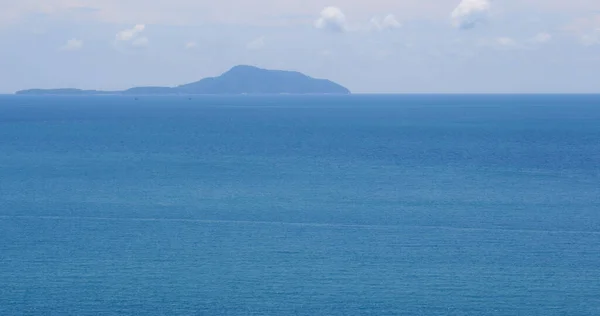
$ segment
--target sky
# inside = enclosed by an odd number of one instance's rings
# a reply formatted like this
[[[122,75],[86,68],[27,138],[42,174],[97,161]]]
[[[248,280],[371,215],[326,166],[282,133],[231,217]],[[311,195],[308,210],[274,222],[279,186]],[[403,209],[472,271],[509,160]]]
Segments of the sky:
[[[65,87],[112,90],[141,86],[174,86],[221,74],[239,63],[265,68],[300,71],[312,77],[332,79],[357,93],[600,93],[600,0],[341,0],[333,1],[309,0],[0,0],[0,93],[12,93],[20,89]]]

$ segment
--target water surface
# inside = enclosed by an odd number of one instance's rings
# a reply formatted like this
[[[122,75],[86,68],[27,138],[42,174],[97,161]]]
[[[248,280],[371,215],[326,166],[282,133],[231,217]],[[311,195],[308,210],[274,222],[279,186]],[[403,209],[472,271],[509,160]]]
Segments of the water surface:
[[[600,315],[600,96],[397,96],[357,95],[335,96],[141,97],[58,97],[0,96],[0,315],[574,315]]]

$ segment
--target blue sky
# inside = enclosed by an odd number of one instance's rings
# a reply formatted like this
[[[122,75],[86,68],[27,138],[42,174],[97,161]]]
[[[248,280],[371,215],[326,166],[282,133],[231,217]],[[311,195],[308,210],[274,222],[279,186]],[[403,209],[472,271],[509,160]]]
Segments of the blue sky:
[[[215,76],[238,64],[248,64],[266,68],[297,70],[312,76],[331,79],[346,86],[354,92],[373,93],[407,93],[600,92],[600,1],[596,0],[344,0],[332,1],[310,0],[168,0],[0,0],[0,93],[11,93],[19,89],[71,87],[90,89],[121,89],[142,85],[175,85],[195,81],[207,76]]]

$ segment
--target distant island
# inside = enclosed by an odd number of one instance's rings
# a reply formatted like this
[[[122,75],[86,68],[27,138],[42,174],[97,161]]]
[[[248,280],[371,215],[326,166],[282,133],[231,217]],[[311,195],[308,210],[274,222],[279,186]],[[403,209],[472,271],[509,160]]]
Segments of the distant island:
[[[135,95],[188,95],[211,94],[349,94],[350,90],[327,79],[316,79],[295,71],[270,70],[244,65],[238,65],[217,77],[206,78],[199,81],[174,87],[137,87],[122,91],[108,91],[69,89],[36,89],[22,90],[15,93],[19,95]]]

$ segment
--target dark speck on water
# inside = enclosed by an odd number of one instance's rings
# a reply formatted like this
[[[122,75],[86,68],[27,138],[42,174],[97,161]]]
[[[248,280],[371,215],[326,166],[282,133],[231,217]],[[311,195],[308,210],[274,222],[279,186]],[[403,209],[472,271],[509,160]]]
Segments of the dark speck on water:
[[[78,97],[0,96],[0,315],[532,315],[600,315],[600,96],[365,96],[286,96],[197,96],[192,104],[183,97],[144,97],[143,102],[116,96]]]

